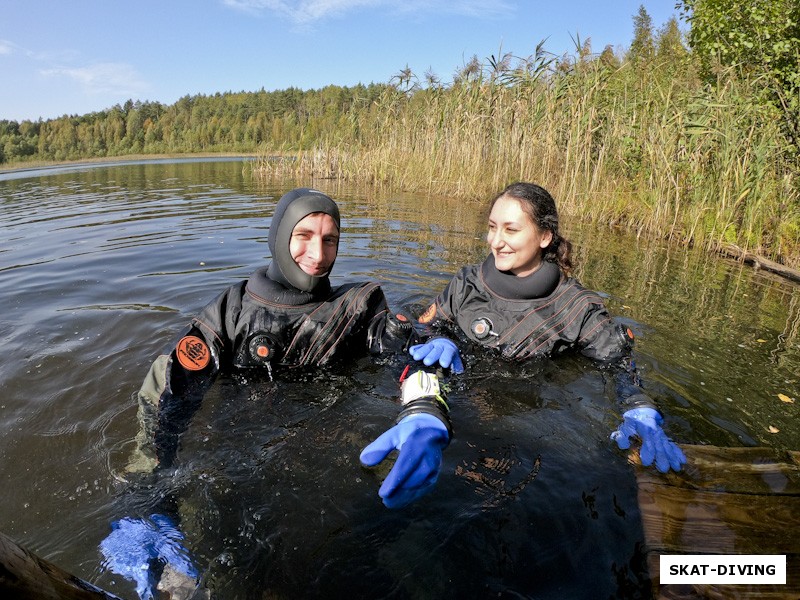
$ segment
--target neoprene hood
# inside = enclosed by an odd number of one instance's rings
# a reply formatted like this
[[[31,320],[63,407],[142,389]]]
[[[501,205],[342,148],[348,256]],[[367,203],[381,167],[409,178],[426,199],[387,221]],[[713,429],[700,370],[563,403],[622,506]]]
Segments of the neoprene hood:
[[[293,230],[296,224],[311,213],[323,213],[332,217],[340,230],[340,216],[337,204],[328,196],[316,190],[308,188],[298,188],[287,193],[281,197],[275,209],[269,231],[268,244],[273,258],[267,273],[268,277],[287,287],[311,293],[330,289],[329,276],[330,270],[325,275],[317,277],[305,273],[295,262],[290,253],[289,247]]]

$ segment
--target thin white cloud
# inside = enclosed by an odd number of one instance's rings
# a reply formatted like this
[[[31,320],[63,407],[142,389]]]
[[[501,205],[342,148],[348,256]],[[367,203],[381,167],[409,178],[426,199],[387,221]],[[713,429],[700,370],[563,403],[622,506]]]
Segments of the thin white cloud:
[[[452,1],[444,0],[407,0],[402,3],[385,3],[400,12],[440,14],[453,14],[479,18],[483,18],[508,14],[515,11],[514,2],[503,0],[456,0]]]
[[[108,94],[116,96],[122,96],[137,97],[148,90],[149,86],[132,66],[122,63],[98,63],[87,67],[69,68],[64,67],[41,70],[42,75],[48,77],[63,77],[71,79],[79,84],[85,93],[96,95]]]
[[[308,23],[322,19],[326,17],[341,14],[354,9],[371,6],[378,6],[383,4],[383,0],[223,0],[224,4],[232,8],[253,14],[258,14],[267,12],[276,13],[297,23]]]
[[[13,43],[7,40],[0,39],[0,55],[9,55],[13,54],[16,50],[17,46]]]
[[[51,56],[45,53],[40,52],[38,53],[24,47],[12,41],[5,39],[0,39],[0,56],[10,56],[12,55],[19,56],[38,61],[46,61],[51,59]],[[69,59],[69,54],[65,53],[61,53],[64,58]]]
[[[513,4],[506,0],[409,0],[399,3],[395,0],[222,0],[225,5],[241,11],[257,14],[267,12],[276,13],[297,23],[308,23],[366,7],[382,7],[391,12],[406,14],[455,14],[476,17],[486,17],[500,15],[514,10]]]

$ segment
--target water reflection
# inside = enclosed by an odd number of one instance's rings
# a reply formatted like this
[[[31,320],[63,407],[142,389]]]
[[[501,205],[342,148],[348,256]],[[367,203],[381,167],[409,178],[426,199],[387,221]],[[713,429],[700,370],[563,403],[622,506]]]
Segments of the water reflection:
[[[660,393],[670,398],[671,414],[684,417],[694,430],[689,436],[697,442],[721,445],[755,444],[795,450],[800,440],[793,424],[794,405],[780,401],[779,394],[798,399],[798,327],[800,316],[798,286],[767,272],[759,272],[733,262],[686,249],[656,247],[635,240],[606,236],[599,241],[605,250],[599,257],[582,247],[582,277],[588,286],[611,292],[609,306],[614,314],[630,317],[643,325],[638,347],[645,357],[640,363],[650,381],[664,384]],[[770,427],[781,430],[771,434]]]
[[[451,395],[458,435],[446,454],[446,470],[435,495],[407,512],[387,512],[376,498],[378,474],[360,469],[357,452],[395,416],[396,383],[385,365],[363,362],[307,380],[274,382],[231,377],[215,386],[185,437],[179,464],[169,478],[123,482],[118,479],[136,429],[134,394],[154,356],[171,343],[176,332],[219,291],[266,261],[269,218],[278,196],[298,182],[252,183],[241,161],[150,162],[132,165],[95,166],[0,176],[0,303],[0,335],[3,341],[0,460],[3,486],[1,530],[63,567],[125,596],[131,589],[99,569],[98,545],[113,518],[148,513],[155,499],[170,499],[211,587],[238,598],[269,590],[275,595],[395,597],[472,597],[490,594],[577,598],[589,591],[629,598],[647,589],[635,478],[624,457],[607,441],[617,415],[601,373],[574,358],[517,366],[476,359]],[[796,284],[685,248],[668,248],[564,216],[566,231],[576,245],[580,280],[607,295],[610,311],[635,329],[645,385],[664,410],[670,435],[682,443],[800,449],[797,406],[778,397],[800,400],[799,295]],[[317,185],[340,201],[345,227],[335,281],[380,279],[392,303],[410,295],[431,298],[462,264],[484,259],[483,208],[463,202],[339,186],[327,181]]]

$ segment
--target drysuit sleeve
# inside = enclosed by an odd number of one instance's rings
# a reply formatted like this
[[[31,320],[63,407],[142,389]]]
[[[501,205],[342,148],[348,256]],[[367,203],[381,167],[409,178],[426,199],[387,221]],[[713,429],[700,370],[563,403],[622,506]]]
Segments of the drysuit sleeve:
[[[452,341],[461,349],[470,344],[470,340],[459,324],[458,319],[465,300],[480,293],[476,290],[474,282],[475,275],[470,270],[475,267],[464,267],[454,276],[432,302],[423,309],[414,312],[418,316],[413,320],[418,343],[424,342],[436,337],[445,337]]]
[[[420,341],[420,331],[413,316],[413,310],[403,302],[400,309],[393,311],[389,308],[386,300],[381,291],[381,301],[372,310],[373,315],[369,324],[367,338],[368,351],[372,354],[404,356],[410,346]]]
[[[455,318],[458,313],[462,300],[474,291],[474,286],[467,274],[467,267],[461,269],[418,317],[418,323],[429,328],[426,335],[434,335],[437,328],[447,328],[448,324],[455,326]]]
[[[196,317],[189,328],[172,347],[169,352],[158,356],[152,364],[137,395],[139,430],[136,437],[136,447],[127,468],[128,472],[150,472],[156,469],[170,466],[177,452],[179,440],[200,405],[207,390],[212,384],[221,368],[230,360],[231,344],[229,333],[233,324],[231,313],[238,313],[241,295],[235,286],[219,296]]]
[[[430,332],[430,328],[419,323],[413,316],[415,312],[410,302],[401,302],[401,309],[392,312],[387,308],[375,315],[370,325],[369,342],[370,350],[374,353],[379,352],[405,362],[408,357],[408,350],[412,345],[422,342]],[[448,438],[452,436],[452,426],[449,413],[449,408],[445,399],[444,388],[439,386],[440,373],[437,375],[432,372],[435,368],[428,368],[421,365],[407,365],[399,378],[406,390],[410,390],[408,379],[412,375],[417,378],[423,377],[424,381],[435,382],[430,393],[423,393],[418,390],[413,394],[409,391],[404,394],[401,410],[397,416],[396,424],[412,414],[429,414],[440,420],[447,430]],[[421,374],[430,371],[426,376]]]
[[[614,322],[603,305],[599,303],[588,310],[584,319],[578,344],[582,354],[600,363],[612,372],[615,382],[617,400],[623,412],[630,409],[643,407],[657,408],[654,402],[643,390],[633,357],[634,335],[630,328]]]

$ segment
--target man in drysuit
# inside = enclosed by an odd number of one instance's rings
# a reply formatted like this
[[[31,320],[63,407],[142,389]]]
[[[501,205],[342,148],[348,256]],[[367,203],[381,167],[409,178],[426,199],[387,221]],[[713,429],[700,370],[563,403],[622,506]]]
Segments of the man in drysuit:
[[[140,427],[135,454],[127,469],[131,472],[149,472],[172,465],[182,435],[218,373],[257,368],[267,370],[325,366],[363,354],[405,350],[414,340],[414,331],[409,322],[390,313],[382,289],[374,282],[352,283],[333,288],[328,278],[338,253],[341,215],[333,199],[314,189],[300,188],[283,195],[275,209],[267,239],[273,260],[247,279],[229,287],[202,310],[170,351],[156,358],[138,394]],[[448,410],[436,376],[421,369],[405,379],[402,386],[402,406],[395,424],[365,449],[360,458],[366,466],[376,465],[395,449],[400,453],[378,494],[390,509],[404,506],[431,490],[439,474],[442,450],[452,437]],[[168,565],[191,578],[198,576],[181,547],[179,530],[163,515],[153,515],[149,520],[125,518],[112,524],[112,533],[100,544],[110,570],[135,580],[140,598],[151,597],[154,583],[147,565],[154,561]],[[442,356],[441,361],[457,373],[462,368],[453,344],[446,340],[432,340],[426,363],[431,364],[431,356]]]

